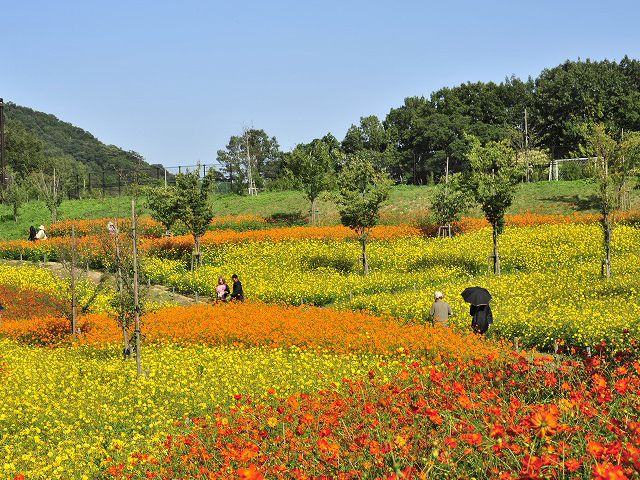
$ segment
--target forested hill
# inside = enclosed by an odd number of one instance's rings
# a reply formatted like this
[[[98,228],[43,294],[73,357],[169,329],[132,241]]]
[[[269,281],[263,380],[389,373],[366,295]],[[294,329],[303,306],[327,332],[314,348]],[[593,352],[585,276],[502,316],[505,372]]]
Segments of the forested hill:
[[[126,172],[138,167],[147,168],[151,166],[142,160],[139,154],[133,151],[126,151],[113,145],[106,145],[90,133],[67,122],[62,121],[55,116],[8,102],[5,106],[5,115],[9,122],[19,122],[27,132],[33,135],[42,142],[42,152],[46,157],[70,156],[79,163],[84,164],[91,173],[100,176],[104,170],[109,177],[120,172]]]

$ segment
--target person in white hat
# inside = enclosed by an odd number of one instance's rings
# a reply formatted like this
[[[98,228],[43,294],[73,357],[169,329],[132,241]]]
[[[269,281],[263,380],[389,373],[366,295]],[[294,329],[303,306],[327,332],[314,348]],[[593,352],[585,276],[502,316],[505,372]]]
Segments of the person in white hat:
[[[449,304],[443,300],[443,294],[437,290],[434,294],[434,302],[429,312],[429,315],[434,325],[442,327],[448,327],[448,318],[454,314]]]
[[[40,225],[39,228],[39,230],[36,235],[36,239],[39,240],[46,240],[47,238],[44,225]]]

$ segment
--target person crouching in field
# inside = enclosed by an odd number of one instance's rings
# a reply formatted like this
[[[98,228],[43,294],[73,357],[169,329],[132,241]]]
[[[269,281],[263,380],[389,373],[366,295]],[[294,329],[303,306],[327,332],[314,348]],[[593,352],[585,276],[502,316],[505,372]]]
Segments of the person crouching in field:
[[[46,234],[44,225],[40,225],[39,228],[39,230],[36,235],[36,239],[41,241],[46,240],[47,240],[47,236]]]
[[[244,301],[244,295],[241,282],[240,282],[237,274],[233,274],[232,276],[233,284],[233,289],[231,295],[231,299],[234,300],[242,302]]]
[[[216,287],[217,296],[217,300],[220,301],[226,302],[227,301],[227,297],[229,294],[229,288],[224,278],[223,277],[219,277],[218,279],[218,283]]]
[[[429,315],[432,321],[435,326],[444,327],[448,327],[448,318],[454,314],[449,304],[443,300],[443,294],[437,290],[434,294],[434,302],[429,312]]]

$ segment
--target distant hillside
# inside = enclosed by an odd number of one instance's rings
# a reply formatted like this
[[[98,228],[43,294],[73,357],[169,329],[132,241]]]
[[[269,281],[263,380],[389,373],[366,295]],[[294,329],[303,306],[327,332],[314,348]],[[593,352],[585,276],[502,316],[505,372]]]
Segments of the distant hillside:
[[[104,170],[110,179],[118,172],[126,172],[132,170],[138,163],[141,157],[136,152],[124,150],[113,145],[106,145],[90,133],[67,122],[62,121],[55,116],[8,102],[5,106],[5,115],[8,119],[20,122],[28,132],[34,135],[43,142],[43,154],[52,156],[61,155],[69,155],[86,166],[95,178],[99,178]],[[141,167],[153,172],[157,166],[162,170],[162,165],[151,165],[146,162],[142,162]]]

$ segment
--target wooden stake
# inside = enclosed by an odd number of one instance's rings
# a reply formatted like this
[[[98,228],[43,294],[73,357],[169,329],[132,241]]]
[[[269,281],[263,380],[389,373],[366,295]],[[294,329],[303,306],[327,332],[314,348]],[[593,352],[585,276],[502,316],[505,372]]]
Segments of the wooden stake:
[[[137,247],[137,234],[136,229],[135,206],[135,200],[132,199],[132,226],[133,248],[133,273],[134,279],[133,283],[134,293],[134,303],[136,347],[136,355],[137,375],[140,376],[142,375],[140,352],[140,329],[139,308],[138,285]]]
[[[72,222],[71,229],[72,236],[71,243],[71,285],[72,307],[72,333],[76,335],[76,306],[75,283],[75,227]]]

